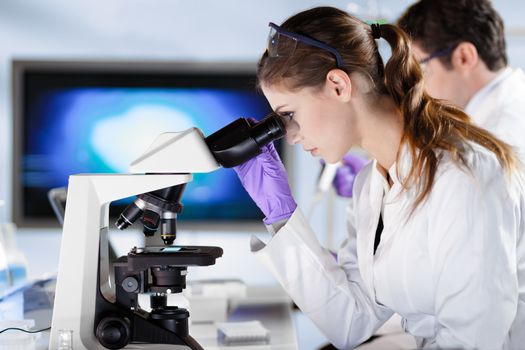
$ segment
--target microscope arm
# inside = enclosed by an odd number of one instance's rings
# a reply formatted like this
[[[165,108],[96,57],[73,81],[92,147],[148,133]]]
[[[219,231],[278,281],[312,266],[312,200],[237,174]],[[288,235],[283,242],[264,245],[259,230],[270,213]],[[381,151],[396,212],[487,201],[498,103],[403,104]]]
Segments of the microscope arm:
[[[220,164],[216,160],[207,145],[203,134],[198,128],[191,128],[181,132],[168,132],[159,135],[143,155],[130,164],[130,170],[131,173],[203,173],[211,172],[220,168]]]

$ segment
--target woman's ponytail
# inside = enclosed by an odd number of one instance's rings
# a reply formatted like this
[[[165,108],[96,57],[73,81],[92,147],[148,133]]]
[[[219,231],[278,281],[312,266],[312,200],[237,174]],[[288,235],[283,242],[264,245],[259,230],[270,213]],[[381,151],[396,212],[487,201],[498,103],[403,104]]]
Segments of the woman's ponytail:
[[[423,77],[419,66],[411,52],[409,38],[403,31],[394,25],[386,24],[379,26],[381,37],[389,43],[391,47],[392,54],[384,69],[385,85],[397,106],[401,108],[403,101],[407,99],[407,95],[414,94],[416,99],[421,97],[423,90]]]
[[[384,79],[385,87],[403,116],[404,128],[403,142],[408,145],[413,161],[413,165],[408,175],[404,180],[405,188],[410,183],[416,183],[419,194],[414,205],[414,209],[424,200],[431,190],[437,168],[440,160],[438,150],[447,150],[456,161],[468,168],[465,159],[465,145],[469,140],[477,143],[495,153],[504,169],[508,170],[515,165],[514,155],[509,146],[485,130],[474,125],[466,114],[461,110],[444,101],[434,99],[425,92],[421,68],[411,50],[409,37],[396,25],[385,24],[380,26],[380,35],[390,44],[392,53],[384,69]]]

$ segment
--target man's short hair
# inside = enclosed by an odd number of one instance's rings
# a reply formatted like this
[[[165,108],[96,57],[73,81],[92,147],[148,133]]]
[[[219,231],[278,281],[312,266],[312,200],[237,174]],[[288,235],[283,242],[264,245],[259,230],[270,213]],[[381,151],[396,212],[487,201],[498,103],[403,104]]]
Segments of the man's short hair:
[[[506,66],[508,62],[506,51],[503,20],[495,10],[489,0],[421,0],[408,8],[398,21],[398,25],[419,45],[426,51],[430,53],[451,48],[463,41],[472,43],[476,48],[481,59],[490,71],[496,71]],[[443,64],[450,67],[450,56],[440,58]]]

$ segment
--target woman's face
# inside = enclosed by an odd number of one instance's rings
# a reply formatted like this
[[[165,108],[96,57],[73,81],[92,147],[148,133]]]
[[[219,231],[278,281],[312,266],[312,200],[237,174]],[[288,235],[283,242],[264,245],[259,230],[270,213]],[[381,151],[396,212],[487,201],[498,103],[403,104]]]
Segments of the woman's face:
[[[263,85],[262,89],[273,110],[283,118],[287,127],[286,139],[291,144],[300,144],[305,151],[309,152],[314,156],[320,156],[328,163],[334,163],[341,160],[342,158],[355,143],[357,138],[355,123],[352,123],[352,113],[349,113],[345,103],[341,102],[327,86],[319,90],[307,88],[292,92],[281,85]]]

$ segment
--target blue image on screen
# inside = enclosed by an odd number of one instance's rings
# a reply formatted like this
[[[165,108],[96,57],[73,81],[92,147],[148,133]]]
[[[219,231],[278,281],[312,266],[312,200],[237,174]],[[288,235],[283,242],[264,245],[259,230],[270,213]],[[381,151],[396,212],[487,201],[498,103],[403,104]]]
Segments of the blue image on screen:
[[[68,88],[47,90],[37,94],[29,108],[24,131],[23,183],[27,197],[44,196],[50,188],[66,186],[69,175],[81,173],[127,173],[129,164],[143,153],[160,133],[171,131],[180,131],[197,126],[207,136],[240,117],[254,117],[259,119],[269,112],[269,107],[263,96],[251,91],[220,88],[135,88],[101,87],[97,88]],[[194,180],[189,183],[182,198],[184,208],[180,220],[251,220],[261,218],[261,214],[240,184],[232,169],[221,169],[208,174],[194,174]],[[26,211],[30,215],[44,215],[37,206],[27,206]]]

